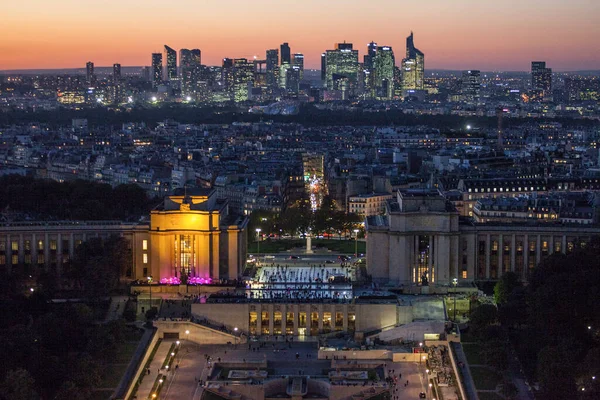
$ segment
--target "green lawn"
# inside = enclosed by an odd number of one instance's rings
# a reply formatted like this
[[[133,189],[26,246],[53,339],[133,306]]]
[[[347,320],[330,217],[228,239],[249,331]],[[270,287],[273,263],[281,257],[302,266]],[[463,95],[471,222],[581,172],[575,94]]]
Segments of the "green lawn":
[[[248,253],[252,254],[260,252],[261,253],[273,253],[284,252],[293,248],[304,249],[306,246],[306,240],[302,239],[280,239],[275,240],[265,240],[260,242],[260,246],[255,242],[248,243]],[[355,240],[321,239],[313,239],[312,242],[313,249],[325,248],[337,253],[350,254],[354,254],[355,250]],[[366,251],[366,243],[360,240],[357,244],[358,252],[364,254]]]
[[[463,349],[466,356],[467,360],[470,365],[477,364],[486,364],[480,354],[481,346],[478,344],[462,344]]]
[[[480,400],[503,400],[503,397],[502,397],[497,394],[493,392],[478,392],[478,396]]]
[[[470,367],[470,371],[474,381],[476,388],[480,390],[495,390],[497,385],[501,382],[502,376],[498,373],[494,371],[484,367]]]

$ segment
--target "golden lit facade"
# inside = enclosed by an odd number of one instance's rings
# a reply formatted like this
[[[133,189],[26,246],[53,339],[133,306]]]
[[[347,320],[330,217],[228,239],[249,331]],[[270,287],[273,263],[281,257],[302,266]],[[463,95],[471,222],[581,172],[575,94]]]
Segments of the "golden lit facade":
[[[150,223],[124,223],[116,221],[95,221],[21,222],[5,223],[0,226],[0,269],[10,272],[18,269],[51,271],[60,276],[74,257],[77,246],[90,238],[107,238],[111,236],[121,236],[129,242],[132,255],[131,266],[121,273],[123,279],[145,279],[152,275],[154,282],[177,283],[187,277],[195,279],[199,282],[209,282],[216,279],[237,279],[245,265],[247,247],[246,230],[248,221],[246,217],[240,217],[229,215],[227,201],[217,201],[214,190],[208,190],[188,196],[178,195],[167,197],[161,206],[151,212]]]

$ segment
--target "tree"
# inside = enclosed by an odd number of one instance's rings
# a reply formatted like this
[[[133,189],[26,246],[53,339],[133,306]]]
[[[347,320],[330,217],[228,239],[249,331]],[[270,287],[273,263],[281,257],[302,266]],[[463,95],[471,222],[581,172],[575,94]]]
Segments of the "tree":
[[[480,333],[487,327],[492,324],[497,322],[498,313],[497,309],[494,305],[488,304],[483,304],[479,306],[471,313],[470,318],[469,326],[473,329],[474,333]]]
[[[557,347],[548,346],[542,349],[538,356],[537,371],[537,377],[540,384],[541,394],[541,398],[552,398],[561,399],[574,398],[576,394],[576,389],[573,377],[573,369],[569,361],[569,355]]]
[[[497,304],[503,304],[507,302],[509,297],[513,291],[521,285],[517,274],[511,271],[508,271],[503,274],[501,278],[496,284],[494,288],[494,297]]]
[[[39,397],[35,389],[35,381],[29,372],[23,369],[9,370],[4,379],[0,384],[0,400],[34,400],[39,398]]]

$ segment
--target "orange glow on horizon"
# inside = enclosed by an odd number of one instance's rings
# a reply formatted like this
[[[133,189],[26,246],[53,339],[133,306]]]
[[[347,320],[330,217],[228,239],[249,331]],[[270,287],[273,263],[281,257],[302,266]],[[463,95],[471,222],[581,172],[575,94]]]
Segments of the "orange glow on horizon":
[[[415,33],[415,45],[426,54],[426,69],[529,70],[531,60],[545,60],[554,70],[600,69],[600,25],[596,23],[600,10],[600,2],[585,0],[549,0],[545,2],[508,0],[496,5],[470,0],[428,0],[413,4],[380,0],[363,1],[355,0],[304,1],[300,4],[267,0],[244,1],[228,0],[182,0],[176,3],[153,0],[107,0],[101,3],[72,0],[24,0],[3,5],[3,22],[0,26],[0,69],[84,68],[86,61],[92,61],[98,66],[108,66],[117,63],[127,66],[149,66],[151,52],[162,52],[164,43],[174,48],[201,48],[203,65],[220,65],[223,57],[264,57],[267,49],[278,48],[281,42],[289,42],[292,52],[304,53],[306,68],[320,68],[320,54],[337,42],[350,41],[360,52],[361,59],[370,41],[394,47],[397,65],[405,53],[405,39],[412,29]]]

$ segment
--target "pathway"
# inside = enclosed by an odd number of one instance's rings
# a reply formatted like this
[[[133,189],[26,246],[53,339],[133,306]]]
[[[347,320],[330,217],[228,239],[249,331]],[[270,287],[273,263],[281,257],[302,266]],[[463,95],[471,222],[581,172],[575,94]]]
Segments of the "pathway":
[[[149,366],[150,374],[146,372],[136,394],[138,399],[147,399],[151,394],[152,389],[159,373],[166,373],[161,368],[164,361],[167,356],[173,341],[167,341],[163,340],[160,344]]]

